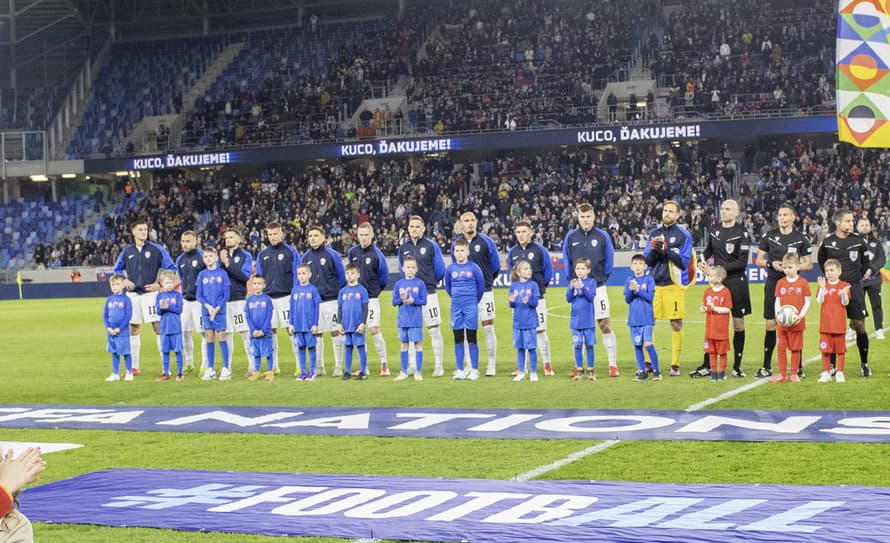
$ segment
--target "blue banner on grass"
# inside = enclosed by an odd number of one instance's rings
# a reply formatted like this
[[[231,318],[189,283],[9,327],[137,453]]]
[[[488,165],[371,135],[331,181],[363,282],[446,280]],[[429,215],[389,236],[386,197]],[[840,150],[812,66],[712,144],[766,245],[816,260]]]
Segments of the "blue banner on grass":
[[[0,409],[0,427],[128,430],[174,432],[346,435],[394,437],[478,438],[501,439],[588,439],[722,441],[867,442],[890,443],[890,412],[800,411],[770,411],[748,410],[720,411],[590,410],[553,409],[530,410],[484,409],[296,407],[196,406],[154,407],[3,405]]]
[[[522,483],[496,480],[389,477],[337,475],[210,472],[158,470],[113,470],[88,474],[27,490],[24,511],[33,521],[261,534],[276,536],[326,536],[348,538],[504,543],[517,541],[658,542],[885,542],[890,531],[890,488],[826,486],[648,484],[615,482],[537,481]]]

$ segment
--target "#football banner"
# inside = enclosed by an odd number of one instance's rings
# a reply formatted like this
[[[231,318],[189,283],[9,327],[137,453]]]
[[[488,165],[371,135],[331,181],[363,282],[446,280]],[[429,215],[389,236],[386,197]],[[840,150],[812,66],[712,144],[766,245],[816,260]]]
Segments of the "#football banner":
[[[34,521],[262,534],[276,536],[313,536],[491,543],[584,541],[589,542],[818,542],[886,542],[890,527],[890,489],[869,487],[689,484],[650,484],[615,482],[537,481],[520,483],[500,480],[450,479],[309,474],[282,474],[154,470],[112,470],[84,475],[27,490],[23,511]]]

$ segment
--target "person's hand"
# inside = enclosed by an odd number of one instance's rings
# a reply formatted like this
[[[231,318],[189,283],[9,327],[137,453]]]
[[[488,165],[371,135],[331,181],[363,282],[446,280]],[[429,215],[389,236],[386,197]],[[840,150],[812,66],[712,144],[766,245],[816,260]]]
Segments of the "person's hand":
[[[516,298],[515,292],[511,292],[508,298],[510,303],[515,302],[515,298]]]
[[[169,301],[165,299],[164,299],[159,302],[160,309],[168,309],[169,307]]]
[[[287,327],[287,331],[288,335],[293,336],[295,332],[294,327],[290,325],[288,326]]]
[[[160,286],[156,281],[155,283],[151,283],[144,286],[144,290],[147,292],[156,292],[160,290]]]
[[[817,279],[817,283],[819,287],[820,288],[824,289],[826,285],[826,282],[824,277],[823,276],[819,276]]]
[[[630,290],[635,292],[639,290],[639,285],[635,279],[633,279],[629,282],[629,286]]]
[[[318,332],[318,327],[314,325],[310,329],[310,333],[314,335],[316,335]]]
[[[707,306],[703,305],[700,308],[700,312],[703,313],[707,313],[708,309]]]
[[[413,298],[409,296],[403,300],[404,304],[409,305],[413,305],[414,301],[414,299]]]
[[[338,325],[338,332],[341,334],[345,334],[345,330],[342,325]]]
[[[851,287],[848,283],[842,290],[842,294],[843,293],[849,298],[851,294]]]
[[[868,270],[867,270],[863,277],[863,281],[867,281],[871,279],[872,277],[872,270],[870,269]]]
[[[363,322],[356,327],[356,333],[363,333],[365,329],[365,325]]]
[[[40,449],[31,447],[26,450],[16,458],[13,458],[13,449],[8,450],[4,457],[0,458],[0,485],[7,489],[10,493],[14,493],[22,489],[25,485],[35,482],[40,479],[36,476],[46,469],[46,464],[40,455]]]
[[[124,282],[125,288],[129,291],[134,291],[136,287],[134,283],[128,279],[127,278]]]
[[[226,249],[223,249],[219,251],[219,256],[221,263],[222,261],[223,266],[228,267],[229,263],[229,257],[228,253]]]

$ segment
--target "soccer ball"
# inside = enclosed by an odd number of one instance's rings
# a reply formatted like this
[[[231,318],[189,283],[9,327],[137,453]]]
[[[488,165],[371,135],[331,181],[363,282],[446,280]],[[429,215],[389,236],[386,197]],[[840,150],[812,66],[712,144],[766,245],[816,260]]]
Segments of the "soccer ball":
[[[780,307],[776,314],[776,321],[783,326],[792,326],[795,320],[799,315],[798,310],[793,305],[785,305]]]

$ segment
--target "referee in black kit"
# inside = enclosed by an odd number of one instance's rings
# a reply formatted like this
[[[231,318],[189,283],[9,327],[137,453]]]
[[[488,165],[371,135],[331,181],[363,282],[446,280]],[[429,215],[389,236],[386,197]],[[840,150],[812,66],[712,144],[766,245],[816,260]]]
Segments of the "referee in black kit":
[[[739,205],[736,200],[727,199],[720,206],[720,224],[712,228],[708,236],[699,266],[703,273],[707,273],[709,259],[713,257],[713,265],[725,267],[727,276],[723,283],[728,289],[732,298],[733,350],[734,354],[732,376],[740,378],[746,376],[741,367],[745,342],[745,316],[751,313],[751,304],[747,277],[745,272],[749,257],[751,241],[747,230],[736,222],[739,214]],[[702,365],[690,373],[691,378],[710,376],[710,363],[706,352]]]
[[[850,284],[850,299],[846,309],[850,324],[856,335],[857,348],[859,352],[863,377],[871,377],[871,371],[868,361],[869,338],[865,328],[865,318],[868,314],[866,309],[863,282],[871,279],[880,270],[872,269],[867,240],[854,233],[854,217],[852,211],[842,209],[837,211],[833,217],[835,232],[825,238],[817,254],[817,261],[821,269],[828,259],[837,259],[841,264],[841,274],[840,279]]]

